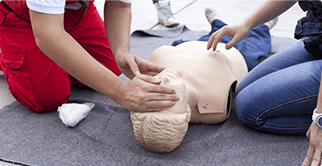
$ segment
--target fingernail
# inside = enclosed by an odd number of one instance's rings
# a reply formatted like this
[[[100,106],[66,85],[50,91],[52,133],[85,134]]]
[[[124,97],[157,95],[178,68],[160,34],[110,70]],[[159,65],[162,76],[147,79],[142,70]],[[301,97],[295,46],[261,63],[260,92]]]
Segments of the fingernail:
[[[175,98],[178,100],[180,100],[180,97],[178,96]]]
[[[136,70],[135,75],[139,75],[140,73],[141,72],[137,71]]]
[[[173,105],[177,103],[173,101],[172,102]]]

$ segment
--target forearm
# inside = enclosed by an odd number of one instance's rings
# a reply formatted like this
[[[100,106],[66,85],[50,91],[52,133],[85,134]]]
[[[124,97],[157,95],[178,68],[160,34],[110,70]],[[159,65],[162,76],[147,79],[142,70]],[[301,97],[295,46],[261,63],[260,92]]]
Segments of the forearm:
[[[247,26],[249,30],[255,28],[255,27],[265,23],[265,22],[269,21],[274,18],[275,18],[283,13],[295,4],[298,1],[294,1],[272,0],[267,0],[251,14],[246,18],[243,21],[243,23]]]
[[[105,2],[104,13],[104,19],[106,30],[106,34],[108,38],[114,56],[117,56],[118,54],[129,53],[130,47],[130,39],[131,17],[131,4],[124,3],[119,1],[107,1]]]
[[[120,94],[116,91],[118,90],[120,85],[123,85],[124,81],[115,75],[92,57],[88,54],[86,50],[82,48],[80,44],[75,41],[69,34],[64,31],[63,25],[60,21],[46,22],[46,15],[42,15],[36,14],[36,18],[32,23],[35,36],[37,44],[42,51],[57,64],[68,73],[80,81],[92,88],[111,98],[112,100],[117,101],[119,100],[117,94]],[[57,16],[50,17],[55,20]],[[31,18],[33,19],[34,14],[31,14]]]

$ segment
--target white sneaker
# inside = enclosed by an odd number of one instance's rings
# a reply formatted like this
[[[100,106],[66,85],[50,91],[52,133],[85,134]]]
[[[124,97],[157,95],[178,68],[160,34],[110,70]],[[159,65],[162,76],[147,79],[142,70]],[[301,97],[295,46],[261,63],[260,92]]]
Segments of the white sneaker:
[[[205,10],[205,15],[209,23],[212,24],[212,23],[216,18],[216,14],[215,9],[211,8],[212,7],[207,7]]]
[[[181,23],[175,19],[171,10],[170,3],[170,1],[164,0],[160,1],[156,3],[155,2],[156,9],[158,13],[158,21],[161,25],[162,24],[167,27],[172,27],[177,26]]]

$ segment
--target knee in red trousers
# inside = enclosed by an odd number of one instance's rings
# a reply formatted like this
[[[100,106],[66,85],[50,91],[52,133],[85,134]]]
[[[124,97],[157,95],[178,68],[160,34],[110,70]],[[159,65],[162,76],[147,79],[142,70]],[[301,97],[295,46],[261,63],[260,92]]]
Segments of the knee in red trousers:
[[[38,57],[38,61],[29,57],[33,57],[30,53],[18,52],[11,52],[7,50],[3,50],[1,53],[2,61],[2,68],[7,82],[9,86],[9,90],[16,100],[31,110],[38,113],[42,111],[52,111],[62,104],[67,102],[70,95],[70,88],[69,75],[52,61],[45,55]],[[10,58],[15,57],[15,60]],[[38,54],[36,52],[33,54]]]

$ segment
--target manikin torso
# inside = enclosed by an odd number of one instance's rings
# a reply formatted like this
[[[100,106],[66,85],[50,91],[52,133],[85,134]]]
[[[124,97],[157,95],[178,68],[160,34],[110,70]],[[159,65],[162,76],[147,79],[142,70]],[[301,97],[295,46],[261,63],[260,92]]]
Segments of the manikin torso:
[[[223,44],[218,44],[217,51],[214,52],[206,50],[206,42],[200,42],[194,41],[192,42],[186,42],[175,47],[171,46],[162,46],[156,49],[147,59],[147,60],[168,68],[174,69],[183,80],[184,80],[188,90],[188,94],[184,94],[187,96],[188,104],[191,110],[191,123],[200,123],[213,124],[225,121],[229,116],[232,93],[235,89],[237,81],[238,81],[247,74],[247,66],[241,54],[235,49],[225,50]]]

